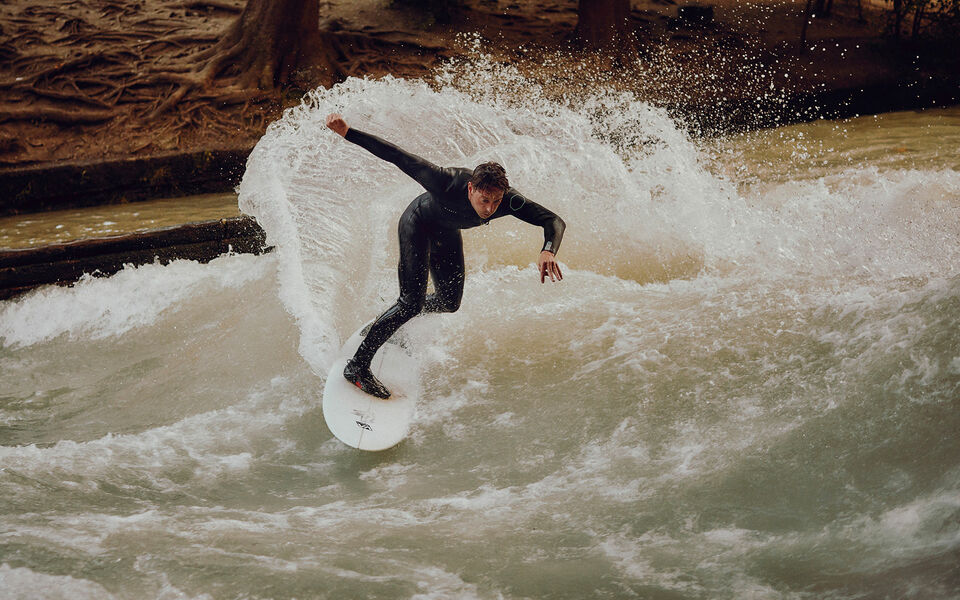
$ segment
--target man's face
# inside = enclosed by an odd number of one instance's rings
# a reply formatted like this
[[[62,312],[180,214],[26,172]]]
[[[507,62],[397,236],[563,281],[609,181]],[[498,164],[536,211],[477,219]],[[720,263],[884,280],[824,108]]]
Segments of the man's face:
[[[468,182],[468,198],[472,206],[476,212],[482,219],[489,219],[497,209],[503,199],[504,191],[493,188],[481,190],[474,187],[472,183]]]

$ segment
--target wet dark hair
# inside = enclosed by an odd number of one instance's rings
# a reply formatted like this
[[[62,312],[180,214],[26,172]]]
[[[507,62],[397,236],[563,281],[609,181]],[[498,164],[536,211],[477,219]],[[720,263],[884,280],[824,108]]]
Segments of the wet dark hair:
[[[510,186],[504,168],[499,163],[493,162],[486,162],[477,166],[474,170],[470,181],[477,190],[485,191],[495,189],[505,192]]]

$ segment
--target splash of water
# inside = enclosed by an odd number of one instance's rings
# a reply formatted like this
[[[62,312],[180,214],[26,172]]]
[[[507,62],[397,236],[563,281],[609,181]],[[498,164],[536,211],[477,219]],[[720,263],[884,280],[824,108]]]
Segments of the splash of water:
[[[926,172],[905,170],[889,172],[857,168],[832,176],[759,185],[747,190],[710,170],[711,158],[666,113],[623,92],[599,91],[549,98],[542,84],[480,55],[468,65],[452,65],[439,75],[435,85],[387,78],[379,80],[351,79],[333,88],[316,90],[270,128],[251,156],[240,190],[241,209],[257,217],[279,250],[283,302],[301,324],[304,356],[320,372],[346,333],[395,299],[396,218],[420,188],[396,169],[326,130],[323,119],[330,112],[342,112],[350,125],[381,136],[440,165],[471,166],[489,159],[505,164],[515,187],[563,216],[569,227],[561,257],[569,267],[647,284],[743,267],[763,278],[842,272],[854,276],[902,277],[954,272],[957,248],[938,249],[938,240],[956,230],[960,209],[952,200],[960,189],[960,178],[948,171],[930,187]],[[498,223],[489,230],[466,232],[468,261],[489,267],[530,264],[537,234],[514,224]]]

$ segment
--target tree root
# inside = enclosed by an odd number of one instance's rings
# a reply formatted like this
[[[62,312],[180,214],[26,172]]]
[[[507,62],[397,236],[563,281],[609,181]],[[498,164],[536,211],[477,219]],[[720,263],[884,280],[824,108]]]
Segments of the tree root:
[[[37,98],[46,99],[63,102],[73,102],[92,106],[105,109],[110,108],[110,104],[82,93],[67,93],[46,89],[33,89],[28,90],[29,94]]]
[[[172,45],[181,48],[201,42],[214,42],[220,39],[220,36],[209,34],[187,34],[181,35],[161,37],[156,39],[141,43],[139,47],[143,49],[147,48],[153,45],[162,44]]]
[[[88,68],[95,64],[102,62],[111,62],[118,65],[123,65],[124,61],[119,57],[123,54],[131,54],[129,53],[116,53],[114,54],[90,54],[79,57],[75,59],[60,63],[53,67],[36,72],[24,77],[19,77],[12,81],[11,80],[0,82],[0,89],[5,88],[12,88],[35,83],[41,79],[52,78],[65,73],[83,68]]]
[[[115,113],[111,111],[79,110],[75,109],[69,110],[55,107],[45,106],[15,107],[6,107],[0,106],[0,122],[13,121],[44,121],[57,123],[63,125],[90,124],[105,122],[114,118]]]
[[[195,59],[206,62],[199,70],[187,75],[166,74],[170,81],[176,81],[181,85],[151,112],[150,117],[154,118],[170,109],[178,103],[190,92],[199,87],[209,88],[216,77],[244,50],[244,46],[237,40],[234,32],[235,28],[231,28],[231,32],[218,44],[198,54]],[[241,87],[245,87],[241,81]]]
[[[238,14],[242,12],[242,7],[229,2],[223,2],[216,0],[192,0],[184,3],[184,8],[195,10],[210,8]]]
[[[305,2],[282,2],[278,0],[161,0],[145,3],[122,0],[40,0],[41,8],[30,6],[32,0],[13,0],[25,9],[12,14],[0,29],[0,122],[19,122],[8,127],[29,132],[30,122],[55,124],[65,128],[107,122],[116,116],[120,130],[138,132],[123,145],[166,149],[182,140],[228,138],[262,129],[277,113],[283,85],[297,90],[331,84],[360,69],[376,68],[419,52],[415,39],[397,31],[354,32],[343,26],[320,30],[317,7]],[[380,50],[400,55],[368,64],[367,54]],[[98,128],[84,128],[81,135],[94,134]],[[210,21],[223,23],[211,34]]]

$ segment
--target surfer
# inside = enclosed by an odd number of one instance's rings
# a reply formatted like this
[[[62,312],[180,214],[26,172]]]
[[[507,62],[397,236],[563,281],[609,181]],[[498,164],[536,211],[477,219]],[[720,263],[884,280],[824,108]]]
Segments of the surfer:
[[[464,258],[460,230],[488,224],[490,220],[509,215],[543,228],[544,242],[538,260],[541,284],[549,277],[552,282],[562,280],[562,274],[555,257],[565,229],[564,221],[551,211],[529,200],[509,186],[504,168],[496,162],[486,162],[473,169],[451,167],[441,168],[386,141],[348,126],[340,114],[329,114],[326,119],[327,127],[347,140],[362,147],[379,158],[391,162],[425,188],[426,192],[416,197],[401,215],[398,226],[400,253],[398,272],[400,292],[398,301],[374,321],[355,354],[345,365],[344,377],[363,391],[376,397],[389,398],[391,392],[371,373],[370,364],[377,350],[407,321],[422,312],[455,312],[460,306],[464,283]],[[428,272],[433,277],[435,293],[426,295]]]

